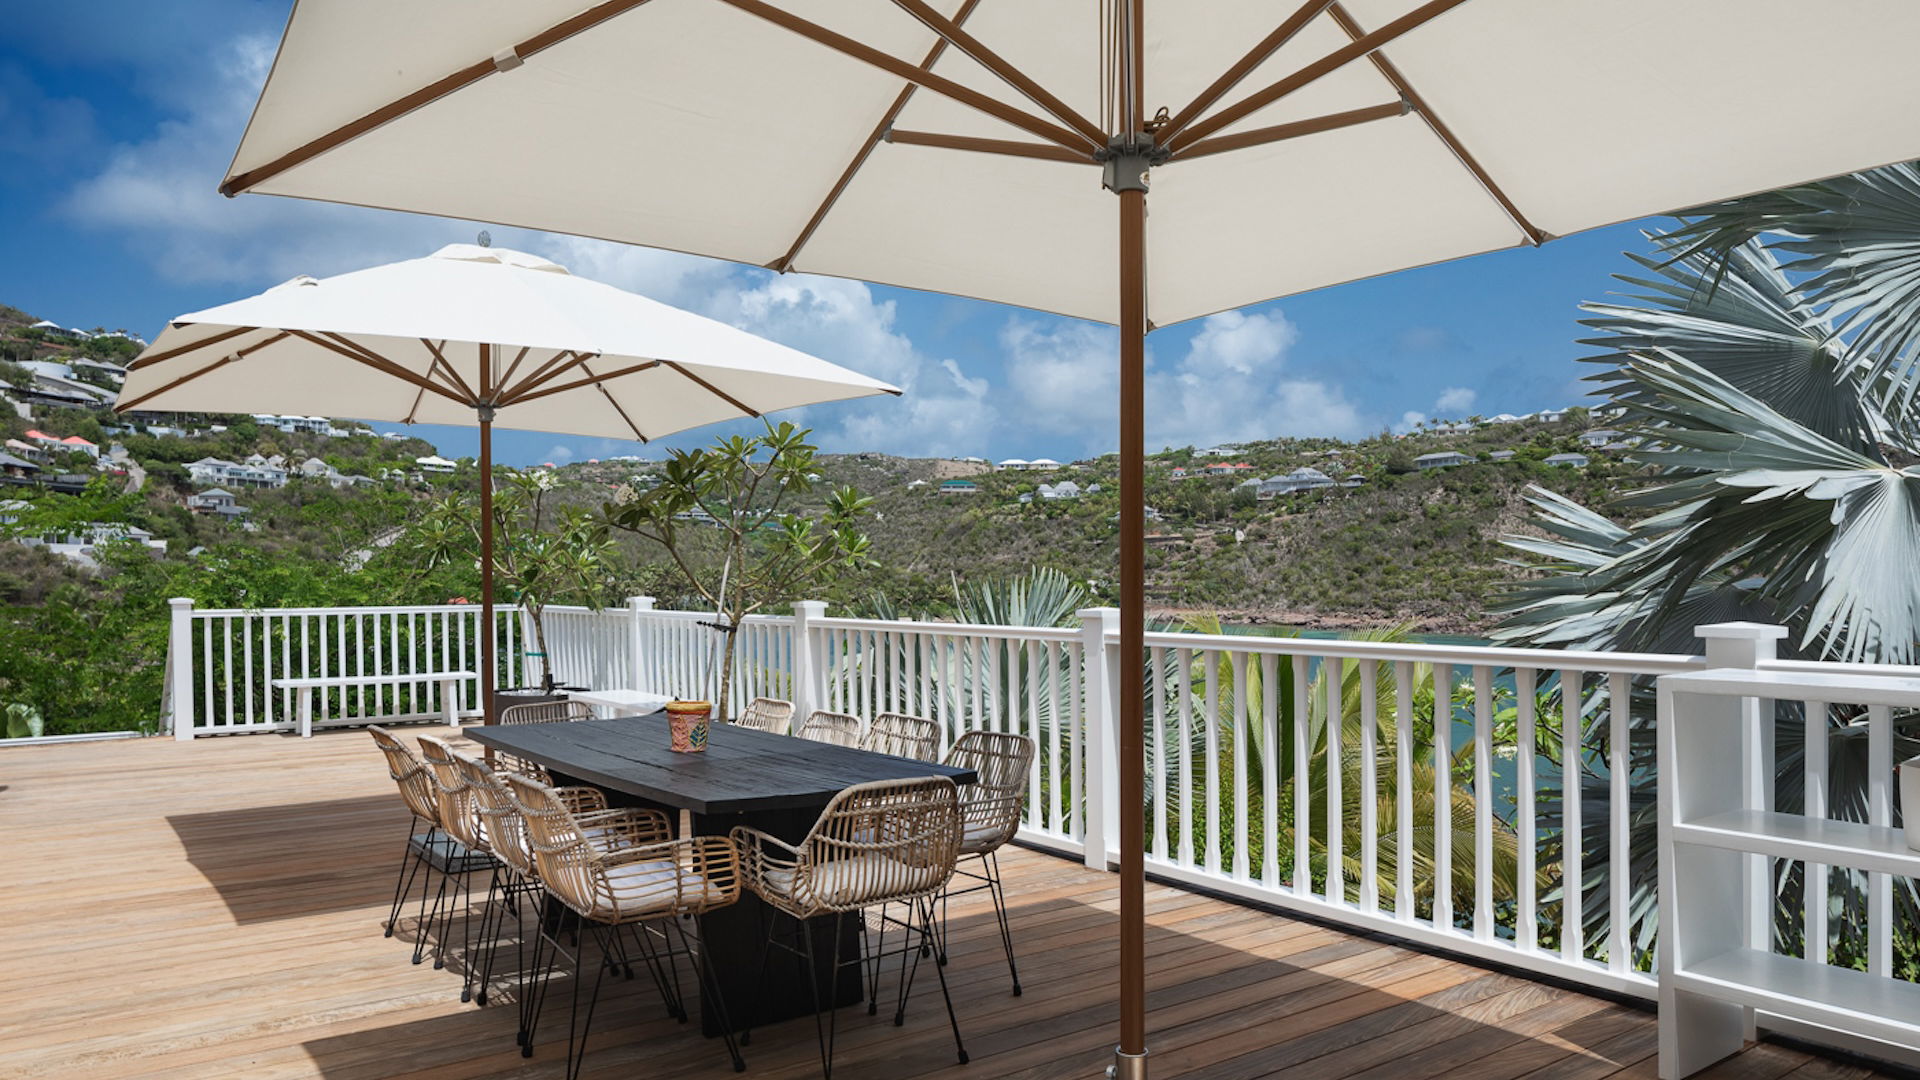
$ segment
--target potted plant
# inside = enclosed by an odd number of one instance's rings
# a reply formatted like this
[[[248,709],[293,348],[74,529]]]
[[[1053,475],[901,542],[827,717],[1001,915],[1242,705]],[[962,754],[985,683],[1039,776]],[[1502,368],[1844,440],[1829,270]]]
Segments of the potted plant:
[[[620,486],[603,509],[605,523],[661,545],[694,589],[716,612],[715,628],[720,634],[717,683],[710,687],[665,688],[689,698],[715,702],[714,716],[728,719],[735,643],[742,619],[771,603],[797,598],[809,585],[833,571],[865,565],[870,541],[855,525],[873,502],[848,486],[829,493],[822,506],[803,513],[794,509],[816,482],[816,448],[807,441],[810,431],[771,421],[760,435],[723,437],[707,448],[672,452],[656,485],[645,490],[631,483]]]
[[[550,604],[576,602],[592,607],[605,607],[613,545],[605,525],[585,510],[550,506],[557,483],[550,472],[500,469],[502,483],[494,496],[494,576],[503,602],[518,604],[526,618],[533,648],[524,655],[539,660],[541,675],[537,686],[503,688],[495,693],[502,706],[562,700],[566,691],[586,689],[557,683],[547,645],[544,611]],[[459,560],[478,560],[480,523],[476,499],[456,494],[436,502],[413,531],[412,542],[428,569]]]

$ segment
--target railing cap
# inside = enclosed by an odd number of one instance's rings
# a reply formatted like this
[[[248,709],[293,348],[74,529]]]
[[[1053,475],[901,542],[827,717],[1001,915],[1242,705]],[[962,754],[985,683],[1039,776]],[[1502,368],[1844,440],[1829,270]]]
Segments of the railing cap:
[[[1710,640],[1750,640],[1759,641],[1784,639],[1788,633],[1788,628],[1779,625],[1742,621],[1735,621],[1697,626],[1694,631],[1697,637]]]
[[[184,597],[175,597],[169,599],[169,605],[175,609],[192,608],[195,602],[193,599]]]

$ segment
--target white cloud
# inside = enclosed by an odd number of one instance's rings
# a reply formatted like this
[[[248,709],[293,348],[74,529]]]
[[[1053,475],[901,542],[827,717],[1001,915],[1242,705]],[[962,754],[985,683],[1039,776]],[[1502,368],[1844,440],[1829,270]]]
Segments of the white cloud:
[[[1394,430],[1398,433],[1407,433],[1424,424],[1428,419],[1427,414],[1417,411],[1409,410],[1403,413],[1398,423],[1394,424]]]
[[[1477,392],[1472,389],[1463,387],[1450,387],[1443,390],[1436,399],[1435,406],[1436,412],[1442,414],[1464,414],[1472,410],[1477,400]]]
[[[1298,330],[1278,311],[1260,313],[1228,312],[1204,319],[1179,360],[1167,367],[1149,352],[1145,394],[1148,447],[1206,445],[1292,435],[1359,436],[1369,423],[1338,387],[1317,380],[1285,377],[1286,355],[1298,338]],[[1063,322],[1050,327],[1017,317],[1003,331],[1009,391],[1024,422],[1041,430],[1076,432],[1089,453],[1113,449],[1117,442],[1117,334],[1110,328]]]
[[[556,443],[548,449],[545,456],[548,461],[560,464],[570,461],[576,456],[576,452],[570,447],[564,444]]]

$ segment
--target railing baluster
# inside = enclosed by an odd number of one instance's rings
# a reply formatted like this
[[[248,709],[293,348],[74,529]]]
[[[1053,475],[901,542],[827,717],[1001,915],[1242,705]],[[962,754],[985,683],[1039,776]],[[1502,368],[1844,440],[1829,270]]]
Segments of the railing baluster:
[[[1629,926],[1631,916],[1630,801],[1631,759],[1630,716],[1632,704],[1630,678],[1624,672],[1609,675],[1609,782],[1609,929],[1608,942],[1609,968],[1616,972],[1626,972],[1632,965]]]
[[[1829,812],[1829,733],[1827,721],[1828,705],[1822,702],[1806,701],[1803,705],[1803,767],[1804,815],[1810,819],[1825,820]],[[1804,866],[1804,958],[1819,963],[1827,963],[1829,958],[1828,893],[1830,871],[1829,866],[1811,863]],[[1908,813],[1920,814],[1920,807],[1907,808]]]
[[[1434,668],[1433,714],[1434,788],[1434,853],[1433,922],[1436,929],[1451,930],[1455,928],[1453,913],[1452,807],[1453,803],[1452,765],[1452,665],[1440,664]]]
[[[193,622],[199,624],[201,629],[203,694],[202,699],[203,709],[201,719],[202,725],[210,728],[225,727],[227,722],[225,718],[217,719],[213,716],[215,697],[214,693],[213,632],[213,617],[195,613],[192,617]]]
[[[1281,817],[1277,794],[1279,765],[1281,759],[1278,717],[1278,656],[1272,653],[1261,655],[1262,695],[1261,723],[1263,753],[1259,756],[1262,778],[1262,812],[1261,831],[1262,861],[1261,880],[1271,890],[1279,887],[1278,850],[1281,833]],[[1156,691],[1156,707],[1160,701]]]
[[[1584,890],[1582,796],[1584,729],[1584,672],[1563,669],[1560,673],[1563,721],[1562,742],[1562,959],[1571,965],[1584,961]]]
[[[1413,830],[1414,786],[1412,769],[1415,665],[1407,660],[1394,663],[1396,704],[1395,709],[1395,917],[1403,922],[1413,922],[1417,905],[1413,873],[1415,850]]]
[[[1249,770],[1247,723],[1249,715],[1248,655],[1241,651],[1231,651],[1234,702],[1233,717],[1232,768],[1234,805],[1232,873],[1237,879],[1246,880],[1251,872],[1248,848]]]
[[[1294,840],[1293,891],[1300,899],[1310,899],[1313,894],[1310,836],[1311,766],[1309,735],[1311,719],[1311,688],[1308,657],[1297,653],[1292,657],[1294,722],[1293,731],[1292,807],[1294,823]]]
[[[1473,667],[1475,707],[1475,728],[1473,792],[1475,811],[1475,897],[1473,933],[1478,940],[1489,941],[1494,937],[1492,883],[1493,787],[1492,669],[1484,664]]]
[[[1084,838],[1085,802],[1084,777],[1085,773],[1084,740],[1085,719],[1082,710],[1082,686],[1086,664],[1082,646],[1076,642],[1065,646],[1069,656],[1068,684],[1070,703],[1071,742],[1069,756],[1071,795],[1069,804],[1070,812],[1070,832],[1076,838]]]
[[[970,636],[965,639],[970,650],[971,662],[971,675],[972,707],[966,730],[985,730],[981,720],[983,714],[982,696],[985,679],[985,666],[982,639],[976,636]],[[1076,783],[1075,796],[1077,802],[1081,793]]]
[[[1344,661],[1337,657],[1325,656],[1320,661],[1326,684],[1326,743],[1327,747],[1326,788],[1327,822],[1326,826],[1327,876],[1325,895],[1329,901],[1338,904],[1346,902],[1344,788],[1344,771],[1345,755],[1342,744],[1344,717]]]
[[[1025,679],[1028,693],[1027,726],[1022,733],[1028,737],[1036,748],[1040,745],[1041,729],[1040,665],[1042,658],[1042,647],[1039,641],[1029,641],[1026,645],[1027,666]],[[1029,770],[1029,793],[1026,814],[1029,819],[1037,819],[1041,802],[1040,771],[1037,767]]]
[[[1884,828],[1892,825],[1892,786],[1894,774],[1892,755],[1892,718],[1889,706],[1875,705],[1868,707],[1868,824]],[[1892,879],[1888,873],[1871,870],[1867,875],[1868,887],[1868,974],[1884,979],[1892,978]]]
[[[1362,853],[1359,901],[1365,911],[1371,913],[1379,911],[1378,838],[1379,829],[1378,812],[1380,793],[1378,774],[1378,707],[1377,664],[1370,660],[1359,661],[1361,687],[1360,736],[1361,793],[1360,798]]]
[[[244,691],[243,698],[245,723],[251,727],[256,721],[254,699],[255,695],[255,677],[253,640],[254,636],[255,616],[251,614],[242,617],[241,627],[244,676]]]
[[[1204,669],[1204,718],[1205,774],[1203,783],[1205,832],[1205,866],[1211,873],[1220,873],[1221,845],[1219,810],[1219,796],[1221,788],[1219,742],[1220,717],[1218,699],[1219,654],[1209,649],[1201,652]]]
[[[230,725],[236,723],[236,717],[233,701],[234,693],[233,638],[233,615],[222,616],[222,679],[225,707],[225,722]]]
[[[1151,787],[1153,807],[1150,850],[1153,857],[1165,859],[1167,840],[1167,800],[1168,796],[1165,729],[1166,721],[1165,699],[1166,689],[1165,670],[1168,651],[1163,647],[1149,647],[1152,712],[1152,728],[1150,746],[1153,762],[1153,773]]]
[[[1180,818],[1178,856],[1180,865],[1190,867],[1194,864],[1192,777],[1193,721],[1191,676],[1192,651],[1181,647],[1176,653],[1179,726],[1179,748],[1178,793]]]
[[[1517,816],[1516,944],[1524,952],[1532,952],[1538,945],[1537,900],[1537,809],[1536,758],[1537,749],[1536,674],[1534,668],[1515,668],[1517,733],[1515,797]]]
[[[1072,722],[1067,710],[1067,651],[1058,642],[1047,642],[1051,701],[1052,705],[1047,737],[1047,755],[1049,762],[1049,799],[1048,826],[1056,832],[1067,832],[1065,816],[1066,794],[1063,779],[1065,775],[1061,758],[1061,726]]]

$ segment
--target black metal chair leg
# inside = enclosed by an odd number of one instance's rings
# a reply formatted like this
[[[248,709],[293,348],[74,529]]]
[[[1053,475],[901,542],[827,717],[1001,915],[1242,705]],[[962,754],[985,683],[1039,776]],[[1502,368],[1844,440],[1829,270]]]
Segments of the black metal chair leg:
[[[498,904],[502,886],[501,867],[497,865],[490,870],[489,888],[483,905],[476,949],[469,952],[465,962],[465,977],[471,990],[470,994],[463,992],[463,1001],[470,999],[481,1005],[485,1005],[493,948],[497,941],[499,930]]]
[[[833,939],[832,962],[827,971],[827,1020],[822,1044],[823,1080],[831,1080],[831,1071],[837,1025],[837,995],[845,912],[835,913]],[[802,929],[809,943],[809,961],[811,965],[811,928],[803,923]],[[818,979],[818,968],[813,973]]]
[[[429,914],[427,903],[427,888],[423,885],[413,961],[416,965],[423,962],[429,941],[433,936],[434,928],[440,917],[441,907],[447,888],[449,875],[445,869],[439,869],[439,886],[434,891],[432,910]],[[436,870],[431,866],[432,848],[429,844],[425,857],[429,859],[429,872]],[[438,947],[437,939],[433,947],[437,955]],[[441,965],[436,961],[436,968]]]
[[[1016,966],[1013,942],[1003,883],[997,867],[997,853],[989,853],[985,860],[989,877],[990,893],[993,900],[1001,938],[1012,982],[1012,995],[1017,997],[1023,994]]]
[[[574,954],[574,973],[569,1033],[567,1080],[577,1080],[583,1063],[593,1014],[607,968],[608,944],[603,926],[588,921],[576,915],[576,946]],[[600,961],[594,965],[595,975],[584,1018],[580,1015],[579,996],[586,969],[585,956],[588,939],[600,950]]]
[[[406,896],[410,891],[413,874],[418,872],[418,863],[412,842],[418,823],[418,818],[409,818],[408,833],[399,870],[396,879],[396,886],[388,917],[384,925],[384,937],[392,937]]]
[[[532,970],[532,990],[528,996],[522,1057],[531,1057],[539,1020],[560,948],[558,937],[569,912],[562,910],[555,923],[553,937],[546,933],[546,909],[544,905],[534,913],[534,935],[535,961]],[[543,966],[540,957],[544,951],[546,958]]]
[[[938,964],[934,964],[935,970],[940,982],[944,1001],[955,1040],[958,1063],[967,1064],[970,1058],[965,1050],[948,986],[944,976],[944,968]],[[922,934],[924,938],[931,938],[934,917],[931,900],[922,902],[923,910]]]

